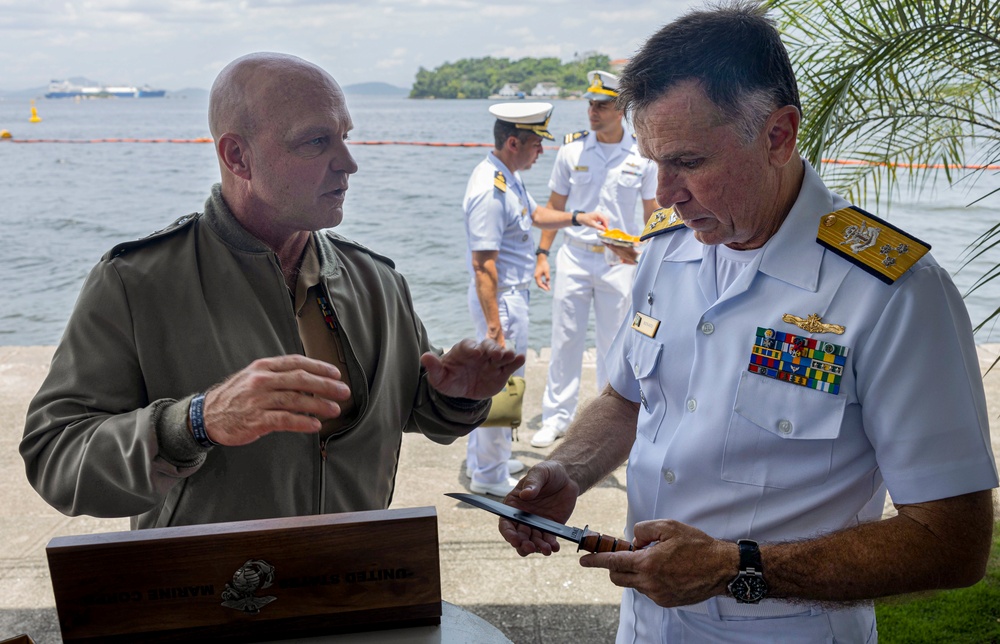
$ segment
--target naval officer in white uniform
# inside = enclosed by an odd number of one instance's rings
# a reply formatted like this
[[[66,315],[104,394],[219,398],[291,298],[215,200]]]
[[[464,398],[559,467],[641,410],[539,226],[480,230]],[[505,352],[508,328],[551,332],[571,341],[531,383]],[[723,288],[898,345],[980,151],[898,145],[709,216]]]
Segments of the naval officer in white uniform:
[[[620,102],[632,112],[642,152],[658,164],[658,202],[674,209],[651,218],[632,294],[632,310],[609,351],[610,387],[578,417],[550,459],[531,469],[505,502],[565,522],[580,494],[628,459],[628,526],[637,551],[585,555],[581,565],[609,569],[611,582],[624,587],[618,642],[873,642],[877,640],[873,597],[971,585],[984,575],[993,529],[993,492],[999,480],[992,454],[985,397],[969,318],[956,287],[923,242],[835,196],[795,149],[801,112],[795,78],[779,34],[759,5],[741,3],[689,14],[663,28],[642,47],[620,77]],[[501,533],[522,554],[557,549],[555,540],[502,520]],[[899,514],[881,518],[887,490]]]
[[[532,225],[545,228],[585,225],[604,231],[608,217],[597,212],[569,213],[538,205],[526,190],[519,173],[530,168],[543,152],[542,139],[553,139],[547,128],[552,110],[551,103],[497,103],[488,110],[496,119],[494,126],[495,148],[471,173],[463,203],[468,249],[467,255],[470,278],[468,293],[469,309],[480,339],[490,338],[499,344],[523,353],[528,345],[529,290],[534,266],[534,243],[530,232]],[[471,491],[481,494],[506,495],[516,482],[510,476],[511,467],[518,471],[524,466],[511,458],[511,428],[479,427],[469,435],[467,451],[467,470],[471,476]],[[523,366],[516,374],[523,376]]]
[[[580,378],[591,306],[595,315],[596,372],[598,392],[608,383],[605,357],[612,339],[629,307],[629,295],[635,271],[636,250],[629,247],[604,246],[593,228],[566,228],[562,246],[557,253],[553,293],[551,355],[542,405],[542,426],[530,441],[534,447],[546,447],[565,434],[577,407],[580,389]],[[608,215],[610,229],[617,229],[637,237],[652,212],[656,209],[655,190],[656,166],[639,154],[635,139],[623,126],[623,113],[615,106],[618,78],[605,71],[595,70],[588,73],[591,84],[583,98],[589,100],[588,113],[590,129],[567,135],[558,153],[549,182],[551,193],[547,205],[558,210],[575,211],[597,210]],[[550,271],[548,256],[556,235],[554,230],[542,231],[536,254],[535,281],[541,289],[549,291]],[[641,202],[641,219],[637,206]]]

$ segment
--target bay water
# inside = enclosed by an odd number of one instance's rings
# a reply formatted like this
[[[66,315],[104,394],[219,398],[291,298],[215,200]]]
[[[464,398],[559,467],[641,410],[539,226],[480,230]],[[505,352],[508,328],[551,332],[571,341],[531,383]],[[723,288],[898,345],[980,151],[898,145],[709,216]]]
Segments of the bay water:
[[[50,345],[58,342],[83,281],[92,266],[116,243],[145,236],[185,214],[201,210],[210,187],[220,175],[211,143],[17,143],[0,140],[0,345]],[[475,333],[465,301],[469,279],[466,267],[462,199],[470,171],[490,150],[485,147],[430,147],[399,145],[357,145],[352,148],[361,170],[351,178],[343,221],[336,231],[392,258],[410,284],[415,305],[435,344],[446,347]],[[30,107],[26,101],[0,101],[0,129],[8,129],[16,139],[193,138],[208,137],[206,98],[74,100],[38,100],[41,123],[29,123]],[[967,245],[997,222],[998,194],[968,207],[977,197],[1000,186],[996,173],[950,188],[942,175],[916,194],[904,183],[888,209],[876,213],[931,245],[936,259],[952,273],[962,293],[1000,256],[993,252],[959,272]],[[351,140],[456,143],[491,143],[493,122],[487,101],[419,101],[398,97],[348,96],[354,127]],[[531,291],[530,346],[536,349],[550,344],[551,295],[536,288]],[[587,127],[585,101],[556,101],[550,128],[560,142],[563,134]],[[544,204],[549,194],[547,183],[555,156],[554,144],[523,177],[534,198]],[[975,324],[1000,305],[1000,285],[992,285],[965,299]],[[979,343],[1000,341],[1000,330],[985,329],[976,336]]]

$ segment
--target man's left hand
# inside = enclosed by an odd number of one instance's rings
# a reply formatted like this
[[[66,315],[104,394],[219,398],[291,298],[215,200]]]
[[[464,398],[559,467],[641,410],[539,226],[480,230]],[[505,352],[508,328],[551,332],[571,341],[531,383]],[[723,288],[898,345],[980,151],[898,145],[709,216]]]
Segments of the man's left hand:
[[[610,579],[615,585],[633,588],[645,595],[662,607],[673,607],[694,604],[725,593],[729,582],[735,577],[739,567],[738,547],[735,543],[716,540],[697,529],[673,520],[657,520],[637,523],[634,529],[636,551],[590,554],[581,557],[580,564],[584,567],[607,568],[610,572]]]
[[[503,389],[512,373],[524,365],[526,358],[488,339],[478,343],[470,339],[464,339],[455,345],[440,358],[436,354],[429,352],[421,355],[421,363],[428,372],[428,380],[431,386],[440,393],[447,396],[481,400],[490,398]]]

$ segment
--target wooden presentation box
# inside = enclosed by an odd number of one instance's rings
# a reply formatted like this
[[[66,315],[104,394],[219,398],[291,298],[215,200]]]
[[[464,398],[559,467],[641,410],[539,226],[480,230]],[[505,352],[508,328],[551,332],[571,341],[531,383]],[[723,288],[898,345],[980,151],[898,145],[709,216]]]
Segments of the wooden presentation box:
[[[440,574],[436,510],[432,507],[250,521],[53,538],[46,548],[62,636],[65,642],[98,642],[261,641],[368,630],[440,624],[441,610]]]

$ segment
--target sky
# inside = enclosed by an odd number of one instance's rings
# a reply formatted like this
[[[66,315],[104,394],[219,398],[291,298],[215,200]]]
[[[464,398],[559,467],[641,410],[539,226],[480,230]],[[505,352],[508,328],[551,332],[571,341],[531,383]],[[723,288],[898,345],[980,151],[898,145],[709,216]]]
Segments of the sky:
[[[378,81],[409,88],[420,66],[429,69],[464,58],[493,57],[558,57],[565,62],[592,50],[614,58],[628,58],[659,26],[703,3],[699,0],[600,2],[589,0],[514,0],[506,3],[468,0],[49,0],[0,0],[0,90],[14,91],[48,85],[50,80],[79,76],[108,85],[148,85],[161,89],[209,88],[217,73],[233,58],[255,51],[276,51],[298,55],[327,69],[342,85]]]

